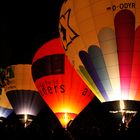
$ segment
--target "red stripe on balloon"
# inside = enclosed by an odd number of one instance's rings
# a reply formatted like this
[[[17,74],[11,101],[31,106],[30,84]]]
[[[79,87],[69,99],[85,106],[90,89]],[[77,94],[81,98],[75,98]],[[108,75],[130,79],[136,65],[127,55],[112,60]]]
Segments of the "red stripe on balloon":
[[[121,96],[125,97],[128,96],[129,91],[130,87],[131,75],[132,67],[133,51],[134,45],[135,27],[135,17],[131,11],[127,10],[123,10],[119,12],[118,12],[115,17],[115,26],[116,40],[118,52],[118,59],[119,65],[120,75],[121,91],[123,95]]]
[[[140,100],[140,93],[139,95],[140,91],[140,26],[136,29],[135,36],[135,42],[134,47],[133,62],[133,71],[132,76],[134,83],[131,84],[136,85],[137,85],[136,90],[135,96],[135,100]]]

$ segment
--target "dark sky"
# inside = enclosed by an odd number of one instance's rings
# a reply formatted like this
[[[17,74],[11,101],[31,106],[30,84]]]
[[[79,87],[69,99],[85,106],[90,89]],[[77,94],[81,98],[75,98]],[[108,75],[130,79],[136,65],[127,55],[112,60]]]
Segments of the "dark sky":
[[[39,1],[31,3],[25,1],[25,2],[10,3],[6,1],[1,5],[0,20],[0,66],[5,66],[17,63],[31,63],[31,61],[37,49],[44,43],[52,38],[59,36],[58,29],[59,12],[63,0],[47,0],[43,2]]]

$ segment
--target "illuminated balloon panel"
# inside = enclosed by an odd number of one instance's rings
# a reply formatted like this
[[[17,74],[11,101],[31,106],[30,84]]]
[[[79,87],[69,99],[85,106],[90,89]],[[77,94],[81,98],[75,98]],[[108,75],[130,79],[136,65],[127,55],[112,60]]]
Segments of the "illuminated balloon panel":
[[[16,114],[16,115],[21,116],[21,119],[26,119],[21,121],[31,121],[29,120],[28,120],[28,116],[32,116],[33,117],[37,116],[37,115],[44,105],[44,102],[37,90],[35,86],[32,78],[31,69],[31,64],[19,64],[15,65],[12,65],[7,67],[7,73],[9,81],[9,83],[6,88],[6,94]]]
[[[5,118],[6,118],[12,113],[13,109],[6,95],[5,89],[3,88],[1,88],[0,91],[0,117]]]
[[[140,1],[138,0],[111,0],[86,0],[88,1],[81,0],[73,1],[75,0],[64,1],[61,9],[60,16],[59,28],[60,36],[64,46],[65,52],[68,57],[76,70],[82,78],[99,99],[101,102],[119,100],[140,100],[140,75],[139,77],[140,64],[139,60],[140,56]]]
[[[55,114],[61,123],[64,128],[66,128],[69,121],[74,119],[86,106],[89,102],[93,99],[94,95],[74,69],[64,52],[60,38],[56,38],[44,44],[36,53],[33,59],[32,68],[32,72],[34,81],[37,88],[42,97]]]

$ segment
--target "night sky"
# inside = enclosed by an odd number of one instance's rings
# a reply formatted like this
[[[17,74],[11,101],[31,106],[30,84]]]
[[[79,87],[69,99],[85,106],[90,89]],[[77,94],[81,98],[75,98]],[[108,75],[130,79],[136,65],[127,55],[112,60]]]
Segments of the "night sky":
[[[1,5],[0,20],[0,67],[5,67],[9,65],[23,63],[31,63],[34,55],[38,48],[42,46],[46,42],[53,38],[59,37],[58,28],[59,14],[61,6],[63,0],[47,0],[43,2],[40,1],[31,3],[25,2],[11,3],[7,3],[5,0],[5,3]],[[71,134],[77,140],[83,140],[92,138],[96,137],[123,136],[140,136],[140,117],[139,112],[135,117],[135,118],[132,122],[129,130],[125,132],[118,132],[118,123],[117,118],[108,113],[108,112],[96,97],[95,97],[91,103],[84,109],[72,123],[68,128]],[[38,137],[44,139],[59,139],[63,138],[67,139],[71,139],[70,134],[62,129],[60,124],[53,113],[46,104],[37,117],[27,129],[24,129],[18,120],[13,112],[12,114],[1,128],[0,133],[7,137],[12,136],[15,138],[28,137]]]
[[[0,32],[1,36],[0,41],[0,65],[2,66],[6,66],[11,64],[24,63],[31,63],[34,55],[38,48],[46,42],[51,39],[59,36],[58,29],[58,27],[59,13],[62,2],[62,0],[48,0],[43,3],[44,2],[37,2],[31,3],[24,1],[26,2],[10,3],[5,2],[2,6],[0,16]]]

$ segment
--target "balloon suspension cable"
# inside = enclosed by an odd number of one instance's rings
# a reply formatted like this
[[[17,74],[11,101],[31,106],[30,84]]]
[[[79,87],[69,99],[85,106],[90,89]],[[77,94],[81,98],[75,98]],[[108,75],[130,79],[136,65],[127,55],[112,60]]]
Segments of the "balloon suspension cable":
[[[137,111],[135,110],[125,109],[125,105],[123,100],[121,100],[120,103],[120,110],[112,111],[108,111],[111,113],[121,114],[121,121],[119,125],[119,130],[118,128],[119,131],[123,130],[127,130],[129,128],[129,124],[132,120],[133,118],[137,113]]]
[[[137,111],[127,110],[120,110],[118,111],[110,111],[110,113],[114,113],[118,114],[121,113],[121,121],[119,125],[119,130],[118,128],[119,131],[123,130],[127,130],[129,128],[129,124],[135,115],[136,115]]]
[[[69,130],[69,128],[71,125],[73,121],[74,120],[70,120],[66,126],[65,128],[64,126],[64,131],[67,136],[72,140],[76,140],[75,139]]]
[[[66,127],[64,130],[65,134],[70,138],[68,139],[74,140],[75,140],[75,139],[71,133]]]
[[[24,128],[25,128],[30,125],[30,124],[33,120],[32,116],[33,118],[33,116],[26,114],[22,115],[19,115],[20,118],[19,119],[24,126]]]

